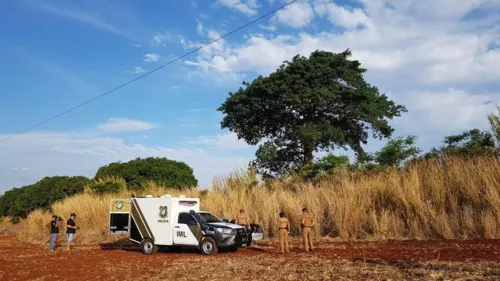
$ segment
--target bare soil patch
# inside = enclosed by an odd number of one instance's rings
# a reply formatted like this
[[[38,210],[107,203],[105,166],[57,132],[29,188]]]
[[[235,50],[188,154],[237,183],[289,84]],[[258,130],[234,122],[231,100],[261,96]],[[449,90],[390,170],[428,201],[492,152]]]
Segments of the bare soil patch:
[[[220,253],[214,256],[203,256],[195,252],[162,252],[149,256],[143,255],[136,246],[109,244],[99,246],[87,245],[79,245],[67,252],[62,244],[54,253],[48,252],[48,236],[47,244],[42,246],[22,243],[17,240],[15,235],[0,236],[0,280],[163,280],[167,279],[180,280],[203,280],[207,278],[218,278],[229,277],[233,280],[442,280],[465,278],[469,280],[500,280],[500,240],[481,240],[403,241],[365,242],[320,242],[314,252],[304,253],[299,240],[292,241],[292,252],[286,255],[280,254],[276,243],[271,241],[262,242],[234,253]]]

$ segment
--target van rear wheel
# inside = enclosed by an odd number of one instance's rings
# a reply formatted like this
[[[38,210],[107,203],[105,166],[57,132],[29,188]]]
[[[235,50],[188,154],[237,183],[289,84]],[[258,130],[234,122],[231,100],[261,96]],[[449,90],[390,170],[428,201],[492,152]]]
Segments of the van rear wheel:
[[[140,244],[141,251],[143,254],[150,255],[156,253],[158,250],[158,246],[153,244],[155,243],[153,241],[151,238],[144,238]]]
[[[218,249],[216,243],[214,239],[210,237],[206,237],[201,241],[200,246],[200,250],[202,254],[207,255],[212,255],[217,253],[218,251]]]

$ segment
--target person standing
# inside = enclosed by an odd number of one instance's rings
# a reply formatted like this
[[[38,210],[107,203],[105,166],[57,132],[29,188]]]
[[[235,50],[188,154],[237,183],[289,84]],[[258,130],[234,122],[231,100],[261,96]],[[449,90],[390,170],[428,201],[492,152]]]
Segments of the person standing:
[[[52,216],[51,225],[51,234],[49,248],[51,252],[53,252],[55,248],[55,242],[59,233],[59,224],[60,220],[58,216],[54,215]]]
[[[240,212],[238,216],[237,214],[236,220],[236,224],[242,225],[243,226],[248,230],[250,230],[250,223],[248,217],[245,213],[244,210],[240,210]]]
[[[301,223],[302,225],[303,234],[303,238],[305,250],[306,252],[314,250],[313,249],[312,232],[312,228],[314,225],[314,220],[312,216],[309,213],[307,208],[303,208],[302,211],[303,214]]]
[[[76,232],[77,227],[75,222],[76,214],[74,213],[73,212],[70,216],[70,217],[67,222],[67,228],[66,232],[67,240],[67,249],[70,250],[70,244]]]
[[[289,220],[285,217],[285,213],[284,212],[280,212],[279,217],[280,215],[279,224],[279,230],[280,250],[282,254],[289,253],[289,249],[288,236],[290,232],[290,227]]]

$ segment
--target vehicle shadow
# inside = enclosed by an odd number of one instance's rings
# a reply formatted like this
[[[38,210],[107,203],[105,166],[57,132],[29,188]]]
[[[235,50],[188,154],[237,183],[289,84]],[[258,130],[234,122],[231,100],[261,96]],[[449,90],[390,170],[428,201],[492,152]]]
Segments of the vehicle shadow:
[[[247,248],[243,248],[249,251],[260,252],[266,252],[266,249],[261,248],[249,247]]]
[[[105,251],[114,250],[134,251],[140,251],[140,249],[139,245],[131,244],[133,243],[121,242],[115,242],[113,243],[103,243],[99,244],[100,249]]]

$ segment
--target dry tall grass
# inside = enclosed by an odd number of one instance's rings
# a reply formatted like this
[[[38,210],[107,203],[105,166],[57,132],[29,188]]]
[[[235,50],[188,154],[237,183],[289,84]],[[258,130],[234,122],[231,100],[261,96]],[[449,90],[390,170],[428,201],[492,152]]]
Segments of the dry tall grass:
[[[240,209],[245,209],[251,220],[261,225],[268,236],[276,235],[278,214],[282,210],[286,212],[291,222],[293,234],[299,234],[301,209],[306,206],[318,221],[314,231],[317,236],[328,236],[343,239],[372,239],[485,238],[500,238],[500,161],[492,156],[473,159],[446,158],[444,168],[432,159],[412,166],[403,171],[393,170],[371,175],[355,175],[340,172],[313,185],[294,179],[266,184],[256,184],[253,176],[243,172],[236,172],[227,177],[215,179],[213,188],[207,192],[189,188],[181,193],[187,196],[200,196],[202,209],[229,219],[233,218]],[[120,194],[99,196],[86,192],[53,205],[54,213],[67,218],[72,211],[78,214],[78,224],[82,227],[76,236],[76,243],[95,243],[114,239],[107,234],[109,198],[126,198],[131,195],[124,192]],[[28,226],[20,238],[29,242],[48,242],[48,223],[52,214],[35,211],[27,218]],[[151,183],[145,193],[154,195],[171,194],[177,197],[181,192],[173,190],[165,190]]]

